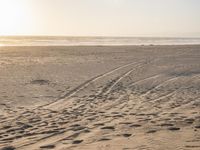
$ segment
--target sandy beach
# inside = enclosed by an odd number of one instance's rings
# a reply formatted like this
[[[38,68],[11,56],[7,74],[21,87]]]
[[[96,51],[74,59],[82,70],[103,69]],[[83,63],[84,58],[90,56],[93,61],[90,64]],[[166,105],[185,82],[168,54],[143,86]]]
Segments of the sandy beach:
[[[0,47],[0,150],[45,150],[49,149],[58,150],[200,150],[200,45],[164,46],[156,46],[150,45],[148,46],[64,46],[3,47]]]

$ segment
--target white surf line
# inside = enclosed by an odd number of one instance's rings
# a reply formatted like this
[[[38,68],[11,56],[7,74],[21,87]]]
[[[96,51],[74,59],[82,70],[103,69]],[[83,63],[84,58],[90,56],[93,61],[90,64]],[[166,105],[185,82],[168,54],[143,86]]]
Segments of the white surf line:
[[[37,107],[37,108],[49,106],[53,104],[60,103],[58,102],[62,101],[67,98],[71,97],[77,93],[78,92],[82,90],[88,86],[92,83],[100,79],[113,73],[123,68],[125,68],[132,65],[141,63],[139,62],[133,62],[128,64],[127,64],[120,67],[116,68],[115,69],[103,74],[99,75],[98,76],[91,79],[92,80],[87,81],[79,86],[73,90],[72,91],[69,95],[67,94],[66,94],[67,96],[57,100],[57,101],[50,103],[47,104],[42,106]]]

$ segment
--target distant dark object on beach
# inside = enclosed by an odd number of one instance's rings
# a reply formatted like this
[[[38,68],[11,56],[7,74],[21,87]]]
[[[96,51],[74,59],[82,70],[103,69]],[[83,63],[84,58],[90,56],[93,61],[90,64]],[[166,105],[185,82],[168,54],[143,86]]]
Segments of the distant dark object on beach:
[[[34,84],[44,85],[49,84],[49,80],[37,79],[39,80],[33,80],[29,83]]]

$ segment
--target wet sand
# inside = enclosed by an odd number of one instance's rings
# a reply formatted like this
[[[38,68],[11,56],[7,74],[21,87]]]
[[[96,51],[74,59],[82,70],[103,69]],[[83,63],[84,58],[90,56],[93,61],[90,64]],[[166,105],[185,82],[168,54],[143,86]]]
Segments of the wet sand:
[[[21,150],[45,150],[49,149],[62,150],[142,150],[167,150],[171,149],[176,150],[200,150],[200,143],[200,46],[196,45],[184,46],[102,46],[42,47],[0,47],[0,150],[10,150],[14,149]]]

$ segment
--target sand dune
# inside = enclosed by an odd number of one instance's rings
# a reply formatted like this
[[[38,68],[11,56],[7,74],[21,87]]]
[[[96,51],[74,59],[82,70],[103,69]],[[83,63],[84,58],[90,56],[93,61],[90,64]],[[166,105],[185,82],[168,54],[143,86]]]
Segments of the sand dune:
[[[170,150],[168,149],[178,150],[182,149],[189,150],[200,150],[200,46],[194,46],[115,46],[105,47],[101,46],[69,47],[0,47],[0,54],[0,148],[3,150],[10,150],[14,149],[25,150],[44,150],[42,149],[69,150],[96,150],[143,150]]]

